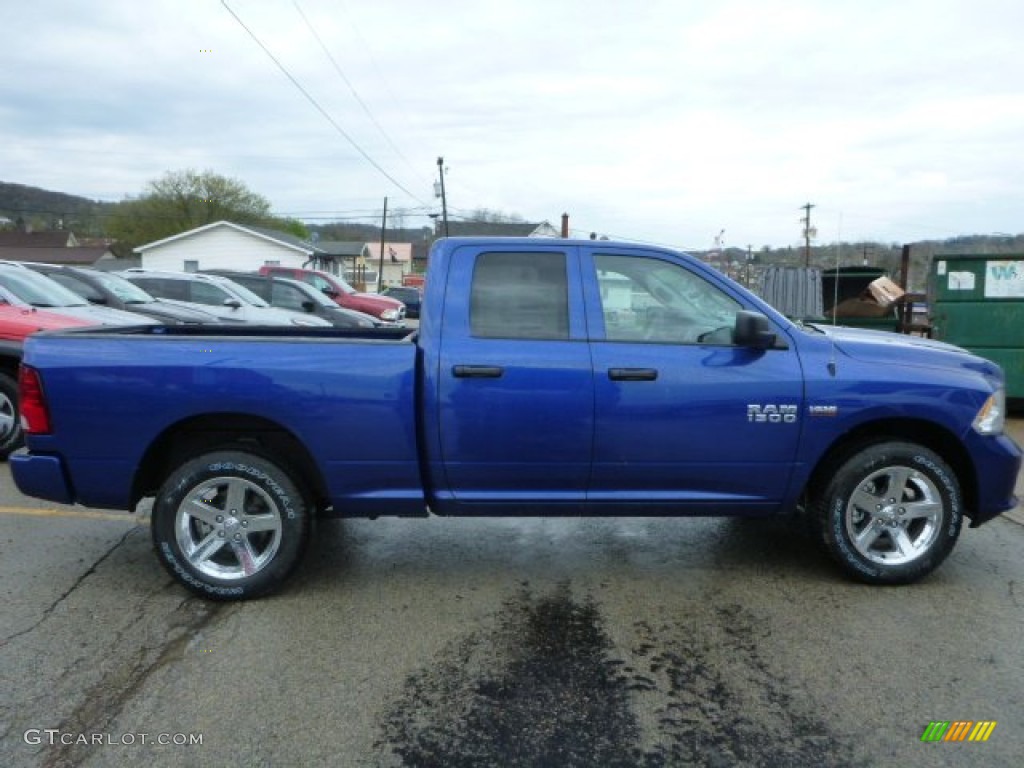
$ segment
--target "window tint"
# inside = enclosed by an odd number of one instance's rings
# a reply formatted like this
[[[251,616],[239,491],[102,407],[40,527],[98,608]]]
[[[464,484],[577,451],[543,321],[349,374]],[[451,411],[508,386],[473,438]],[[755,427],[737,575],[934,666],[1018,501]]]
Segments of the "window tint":
[[[304,310],[302,304],[306,297],[296,287],[275,282],[272,287],[272,294],[271,304],[278,307],[303,312]]]
[[[137,276],[131,275],[130,281],[152,295],[160,298],[189,301],[188,289],[187,283],[183,281],[154,277]]]
[[[47,276],[55,281],[82,297],[90,301],[99,303],[103,301],[103,296],[99,291],[76,277],[63,273],[52,273]]]
[[[689,270],[671,262],[648,258],[610,255],[596,255],[595,260],[607,341],[644,341],[658,343],[697,343],[730,344],[732,340],[731,332],[740,304],[713,285]]]
[[[569,335],[566,261],[564,253],[484,253],[478,257],[475,265],[470,300],[470,321],[472,334],[479,337],[543,339],[567,339]]]
[[[200,282],[191,283],[191,301],[203,304],[217,306],[222,306],[226,300],[231,299],[230,295],[217,286],[208,283]]]

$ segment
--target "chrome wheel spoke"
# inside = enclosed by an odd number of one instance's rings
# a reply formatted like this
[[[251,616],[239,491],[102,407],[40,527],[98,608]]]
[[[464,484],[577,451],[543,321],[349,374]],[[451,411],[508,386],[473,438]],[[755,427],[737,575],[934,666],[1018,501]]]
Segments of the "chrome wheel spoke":
[[[189,558],[193,565],[198,565],[208,560],[222,548],[225,542],[223,538],[219,535],[217,531],[211,531],[198,545]]]
[[[904,517],[908,520],[923,518],[933,520],[937,520],[941,513],[942,509],[942,503],[932,500],[924,500],[924,501],[908,503],[902,506],[905,510]]]
[[[269,514],[251,515],[247,515],[243,520],[245,527],[245,531],[249,533],[263,532],[267,531],[276,532],[281,530],[281,521],[278,515],[270,513]]]
[[[854,541],[855,545],[861,552],[866,554],[872,547],[880,536],[882,529],[874,520],[867,525],[855,536]]]
[[[253,549],[248,537],[244,537],[239,541],[234,539],[231,543],[232,548],[241,568],[242,572],[245,576],[250,576],[258,570],[257,563],[257,556]]]
[[[239,516],[243,514],[245,506],[246,487],[242,481],[237,480],[229,482],[227,495],[225,505],[225,511],[229,514]]]
[[[197,519],[210,526],[215,526],[217,523],[217,517],[221,515],[221,511],[209,505],[207,502],[203,501],[200,494],[188,500],[186,509],[184,510],[185,514]]]
[[[890,536],[894,547],[900,558],[906,559],[912,557],[916,551],[913,543],[905,530],[901,528],[890,530]]]
[[[860,489],[854,493],[851,499],[851,504],[854,508],[862,510],[869,513],[873,513],[878,508],[880,501],[878,496],[864,489]]]
[[[905,467],[893,467],[888,472],[889,478],[889,482],[887,495],[890,501],[897,503],[902,501],[907,491],[907,486],[914,471]]]

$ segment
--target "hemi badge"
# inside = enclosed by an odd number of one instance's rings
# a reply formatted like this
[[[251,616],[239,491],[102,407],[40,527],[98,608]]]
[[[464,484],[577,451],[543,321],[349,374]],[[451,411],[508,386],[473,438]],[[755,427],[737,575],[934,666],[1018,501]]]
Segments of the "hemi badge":
[[[838,414],[838,407],[834,405],[811,405],[809,408],[809,415],[813,417],[836,417]]]

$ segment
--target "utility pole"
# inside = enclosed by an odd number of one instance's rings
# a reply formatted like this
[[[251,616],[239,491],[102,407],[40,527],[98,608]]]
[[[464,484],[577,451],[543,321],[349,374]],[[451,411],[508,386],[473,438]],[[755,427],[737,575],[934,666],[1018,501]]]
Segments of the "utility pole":
[[[382,290],[382,286],[384,262],[385,238],[386,231],[387,213],[388,198],[385,196],[381,227],[380,258],[378,276],[377,291],[379,294]]]
[[[809,267],[810,263],[810,241],[812,236],[817,232],[811,227],[810,213],[815,204],[807,203],[799,208],[805,211],[805,215],[800,221],[804,224],[804,228],[803,232],[805,241],[805,267]]]
[[[438,185],[435,186],[435,196],[441,198],[442,204],[442,211],[444,234],[445,238],[449,236],[446,197],[444,181],[444,176],[443,157],[438,157],[437,162],[440,180]]]

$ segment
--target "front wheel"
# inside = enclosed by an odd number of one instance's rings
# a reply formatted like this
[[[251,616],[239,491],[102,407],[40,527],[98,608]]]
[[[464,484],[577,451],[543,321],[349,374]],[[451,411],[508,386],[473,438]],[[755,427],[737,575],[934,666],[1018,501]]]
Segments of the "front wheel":
[[[817,500],[818,519],[826,548],[848,574],[859,580],[874,584],[906,584],[922,578],[939,566],[952,550],[960,533],[963,516],[961,492],[955,474],[937,454],[917,444],[893,441],[876,444],[863,449],[845,460],[834,474]]]
[[[170,475],[159,492],[153,507],[151,526],[156,553],[169,573],[188,589],[210,600],[237,600],[258,597],[280,586],[300,560],[308,536],[309,518],[306,502],[296,483],[286,471],[270,460],[240,451],[216,451],[184,463]]]

